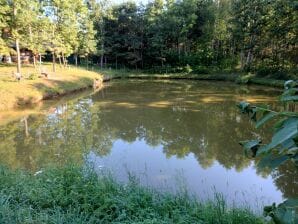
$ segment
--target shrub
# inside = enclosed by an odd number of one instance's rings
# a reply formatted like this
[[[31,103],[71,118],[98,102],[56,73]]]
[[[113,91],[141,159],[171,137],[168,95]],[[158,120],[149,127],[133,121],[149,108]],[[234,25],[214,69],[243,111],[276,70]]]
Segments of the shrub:
[[[34,73],[31,73],[28,78],[30,80],[34,80],[38,79],[39,75],[38,77],[38,74]]]

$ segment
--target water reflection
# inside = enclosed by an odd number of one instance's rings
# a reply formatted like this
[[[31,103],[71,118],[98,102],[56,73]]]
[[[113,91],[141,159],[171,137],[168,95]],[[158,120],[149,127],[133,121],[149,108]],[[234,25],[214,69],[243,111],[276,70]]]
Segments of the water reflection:
[[[87,155],[87,161],[91,162],[97,166],[104,166],[114,170],[117,177],[121,180],[127,179],[127,171],[131,171],[138,175],[145,173],[146,178],[142,178],[142,182],[159,187],[166,185],[171,188],[176,185],[176,173],[183,170],[186,186],[201,196],[211,194],[212,187],[239,201],[238,193],[246,192],[250,199],[242,198],[243,203],[255,201],[255,197],[263,199],[264,203],[274,201],[279,202],[284,197],[297,196],[297,169],[291,164],[285,164],[273,172],[269,170],[258,170],[253,161],[245,157],[238,143],[241,140],[250,139],[254,133],[268,138],[271,134],[260,129],[257,133],[247,117],[240,115],[235,105],[239,100],[248,100],[252,102],[275,104],[275,96],[279,94],[273,90],[256,87],[247,88],[225,83],[191,82],[116,81],[102,91],[94,95],[81,98],[75,101],[69,101],[52,108],[50,114],[26,116],[17,121],[0,126],[0,162],[8,165],[14,168],[21,167],[35,171],[49,164],[64,164],[67,160],[82,164],[86,161],[83,155]]]

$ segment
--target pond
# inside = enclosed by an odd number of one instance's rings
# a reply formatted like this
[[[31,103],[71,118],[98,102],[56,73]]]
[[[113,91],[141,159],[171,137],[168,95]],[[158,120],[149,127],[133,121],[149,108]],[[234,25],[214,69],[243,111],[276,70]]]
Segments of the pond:
[[[239,141],[249,139],[256,135],[269,139],[270,131],[264,129],[256,130],[246,115],[241,115],[235,105],[243,99],[258,104],[265,103],[277,107],[276,98],[280,93],[273,89],[256,86],[246,87],[224,82],[186,81],[165,81],[117,80],[110,83],[102,90],[92,94],[88,92],[64,100],[48,102],[46,106],[36,109],[30,109],[28,113],[14,111],[15,120],[8,120],[9,114],[0,113],[0,163],[15,168],[23,168],[36,172],[49,165],[61,166],[69,161],[84,165],[89,164],[99,172],[108,170],[120,181],[126,182],[128,178],[135,177],[144,185],[163,190],[177,191],[186,190],[202,199],[212,198],[215,192],[222,193],[230,203],[258,208],[273,202],[281,202],[286,198],[298,196],[298,179],[297,170],[292,163],[284,164],[275,170],[259,169],[253,159],[245,157]]]

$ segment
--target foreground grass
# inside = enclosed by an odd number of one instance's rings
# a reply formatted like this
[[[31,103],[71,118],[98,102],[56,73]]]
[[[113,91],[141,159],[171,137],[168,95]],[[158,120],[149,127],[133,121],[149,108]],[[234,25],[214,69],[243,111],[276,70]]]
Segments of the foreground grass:
[[[14,65],[0,64],[0,110],[5,110],[28,104],[34,104],[44,99],[51,98],[55,96],[64,95],[67,93],[73,92],[77,90],[84,89],[93,85],[93,79],[101,77],[99,73],[79,68],[72,67],[68,68],[61,68],[57,67],[56,73],[51,72],[51,64],[44,64],[41,69],[49,74],[49,78],[38,77],[39,70],[30,65],[22,67],[22,73],[23,77],[21,81],[17,81],[12,74],[16,69]]]
[[[127,185],[121,185],[108,176],[99,177],[90,171],[83,170],[77,167],[72,166],[68,166],[60,169],[52,168],[47,169],[41,173],[34,175],[20,171],[12,171],[6,168],[0,167],[0,223],[73,223],[146,223],[150,224],[171,223],[202,223],[225,224],[239,223],[252,224],[265,223],[262,219],[255,216],[248,210],[233,208],[228,208],[223,200],[219,196],[217,201],[211,202],[201,203],[196,200],[189,197],[185,194],[174,195],[163,193],[159,193],[153,190],[139,186],[135,181],[131,180]]]

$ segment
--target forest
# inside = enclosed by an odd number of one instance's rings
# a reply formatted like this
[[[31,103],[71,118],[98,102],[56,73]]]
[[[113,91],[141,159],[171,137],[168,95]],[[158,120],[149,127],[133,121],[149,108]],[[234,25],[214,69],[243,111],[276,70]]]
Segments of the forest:
[[[251,72],[263,77],[269,77],[277,79],[285,79],[297,75],[298,49],[297,44],[298,18],[297,20],[298,0],[292,0],[153,0],[146,4],[137,4],[131,1],[118,4],[103,0],[99,1],[93,0],[84,1],[80,0],[0,0],[0,56],[13,55],[17,61],[21,62],[20,49],[29,50],[33,55],[32,60],[34,64],[42,60],[58,61],[64,65],[68,63],[95,64],[101,67],[118,69],[122,68],[139,69],[156,73],[192,72],[198,74],[208,73],[213,70],[220,71],[238,71]],[[20,72],[20,62],[17,70]]]

